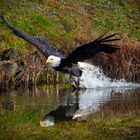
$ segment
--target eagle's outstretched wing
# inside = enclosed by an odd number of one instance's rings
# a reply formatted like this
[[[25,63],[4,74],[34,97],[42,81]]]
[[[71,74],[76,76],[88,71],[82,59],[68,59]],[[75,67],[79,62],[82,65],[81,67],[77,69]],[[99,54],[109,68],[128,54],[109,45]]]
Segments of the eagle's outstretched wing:
[[[2,20],[9,28],[10,29],[12,30],[14,34],[23,39],[32,44],[42,53],[43,53],[43,54],[46,58],[51,55],[53,55],[63,58],[67,56],[64,52],[58,50],[54,47],[53,46],[48,40],[48,39],[40,37],[33,36],[29,36],[23,33],[14,27],[1,15],[0,16],[0,17]]]
[[[113,38],[116,34],[108,35],[110,36],[105,36],[105,34],[101,36],[100,37],[93,41],[78,47],[66,58],[65,58],[63,63],[66,63],[62,65],[66,65],[72,63],[76,64],[77,62],[92,58],[93,56],[101,52],[104,52],[108,54],[111,54],[115,52],[119,49],[117,45],[110,44],[110,42],[116,41],[121,39]]]
[[[72,65],[70,64],[75,64],[79,61],[83,61],[87,59],[89,59],[95,55],[101,52],[103,52],[111,54],[115,52],[119,49],[117,46],[109,43],[110,42],[116,41],[121,39],[117,39],[113,38],[116,34],[113,34],[109,36],[105,36],[105,34],[101,36],[95,40],[93,41],[78,47],[69,55],[67,55],[63,52],[58,50],[54,47],[53,46],[46,38],[39,37],[29,36],[16,29],[15,27],[11,26],[7,20],[2,16],[0,16],[0,17],[7,26],[12,30],[14,34],[32,44],[39,50],[43,53],[46,58],[51,55],[57,56],[61,58],[63,58],[63,60],[61,64],[61,67],[68,66]]]

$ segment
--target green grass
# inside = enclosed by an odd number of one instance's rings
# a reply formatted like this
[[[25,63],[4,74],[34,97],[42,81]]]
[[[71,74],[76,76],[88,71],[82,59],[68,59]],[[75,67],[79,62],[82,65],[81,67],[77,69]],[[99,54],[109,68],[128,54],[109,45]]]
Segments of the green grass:
[[[93,26],[97,27],[99,31],[101,33],[109,31],[118,32],[122,34],[128,34],[128,37],[133,37],[138,39],[139,41],[140,39],[140,32],[137,30],[139,30],[140,22],[138,19],[140,15],[139,16],[139,11],[135,6],[133,2],[133,4],[129,1],[116,1],[118,0],[110,2],[105,1],[105,2],[98,3],[96,7],[97,13],[101,14],[99,15],[101,16],[97,16],[95,15],[93,19]],[[104,7],[101,9],[97,7],[99,7]]]
[[[73,0],[67,1],[54,1],[56,0],[42,1],[35,0],[25,1],[21,0],[21,1],[16,0],[14,1],[10,0],[6,1],[7,0],[0,0],[0,13],[4,15],[8,19],[10,23],[24,32],[28,34],[33,35],[43,36],[48,38],[58,47],[64,47],[68,46],[69,50],[72,45],[75,41],[81,39],[86,41],[90,40],[94,37],[105,32],[119,32],[122,36],[126,37],[126,35],[129,39],[133,38],[140,41],[140,23],[139,19],[140,13],[138,6],[138,2],[133,0],[113,0],[109,1],[105,0],[87,0],[77,1]],[[13,47],[20,51],[27,50],[31,47],[24,47],[28,44],[13,35],[4,24],[0,22],[1,31],[0,36],[1,39],[0,44],[1,49]]]
[[[67,52],[70,52],[78,46],[94,39],[100,35],[106,32],[109,34],[117,32],[122,41],[118,41],[118,45],[124,48],[124,46],[131,47],[135,46],[139,47],[140,35],[140,15],[139,2],[136,0],[84,0],[78,1],[72,0],[66,1],[46,0],[31,0],[27,1],[23,0],[20,1],[16,0],[0,0],[0,14],[3,14],[10,23],[25,33],[30,35],[47,37],[56,47],[62,49]],[[9,48],[14,48],[26,57],[25,55],[31,53],[36,50],[34,47],[25,41],[17,37],[0,21],[0,26],[1,30],[0,35],[0,51]]]
[[[35,109],[29,107],[29,106],[24,108],[20,108],[20,110],[16,110],[16,112],[4,112],[5,114],[4,116],[0,118],[0,122],[4,121],[1,123],[3,127],[0,132],[1,133],[0,138],[2,140],[9,140],[7,139],[15,140],[19,139],[24,140],[26,139],[31,140],[45,139],[50,140],[57,140],[64,139],[69,140],[69,139],[73,140],[77,139],[78,140],[84,140],[82,139],[89,140],[106,140],[110,139],[114,140],[119,139],[133,138],[137,140],[140,138],[139,115],[133,114],[130,119],[124,118],[104,118],[98,117],[100,118],[94,118],[94,122],[93,120],[82,122],[71,122],[59,123],[52,127],[49,127],[43,128],[39,125],[39,121],[41,117],[41,112],[39,109]]]

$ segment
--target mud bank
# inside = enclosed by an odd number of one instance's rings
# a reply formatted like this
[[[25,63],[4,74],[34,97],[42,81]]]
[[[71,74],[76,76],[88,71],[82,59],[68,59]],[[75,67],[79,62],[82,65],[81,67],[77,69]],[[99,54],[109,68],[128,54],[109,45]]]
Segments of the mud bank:
[[[56,72],[50,68],[48,68],[45,64],[45,58],[38,52],[37,51],[33,53],[25,54],[19,53],[14,49],[7,49],[1,52],[0,53],[0,82],[1,88],[6,87],[14,87],[21,86],[25,87],[34,86],[38,84],[45,83],[49,84],[51,83],[55,83],[66,82],[66,80],[63,76],[63,75]],[[100,67],[103,71],[105,75],[112,78],[113,79],[124,79],[128,82],[133,82],[140,83],[140,46],[135,47],[131,46],[123,45],[123,42],[120,42],[119,46],[121,46],[120,50],[116,53],[111,55],[107,55],[102,53],[94,57],[91,62],[95,65]]]

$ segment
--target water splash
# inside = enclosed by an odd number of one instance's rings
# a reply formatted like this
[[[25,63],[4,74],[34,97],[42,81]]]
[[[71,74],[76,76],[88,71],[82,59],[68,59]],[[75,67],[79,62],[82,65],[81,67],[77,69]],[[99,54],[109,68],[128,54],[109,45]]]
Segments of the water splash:
[[[100,68],[96,66],[91,65],[87,63],[78,62],[79,67],[82,71],[83,72],[81,77],[80,78],[80,87],[82,88],[87,87],[85,88],[90,88],[105,87],[129,87],[127,86],[132,87],[136,87],[136,86],[140,87],[140,84],[131,83],[131,82],[129,83],[124,80],[126,79],[122,79],[118,80],[112,79],[106,76]]]

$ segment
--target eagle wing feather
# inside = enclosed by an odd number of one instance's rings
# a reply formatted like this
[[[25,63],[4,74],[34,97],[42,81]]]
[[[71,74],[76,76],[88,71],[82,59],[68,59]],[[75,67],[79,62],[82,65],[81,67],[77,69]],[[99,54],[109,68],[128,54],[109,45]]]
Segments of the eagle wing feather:
[[[51,55],[53,55],[63,58],[67,56],[65,53],[57,49],[51,44],[47,38],[40,37],[34,36],[29,36],[20,31],[14,27],[1,15],[0,16],[0,17],[4,23],[8,26],[10,30],[12,30],[14,34],[30,43],[36,47],[46,58]]]
[[[104,53],[110,54],[114,53],[120,48],[116,45],[112,44],[109,43],[114,41],[121,40],[117,38],[111,38],[113,37],[117,34],[113,34],[105,37],[104,37],[105,35],[100,36],[100,37],[93,41],[78,47],[66,58],[65,59],[64,63],[66,64],[67,62],[67,65],[71,63],[75,63],[74,64],[80,61],[82,62],[83,61],[87,59],[89,59],[93,57],[95,55],[101,52],[106,52]]]

